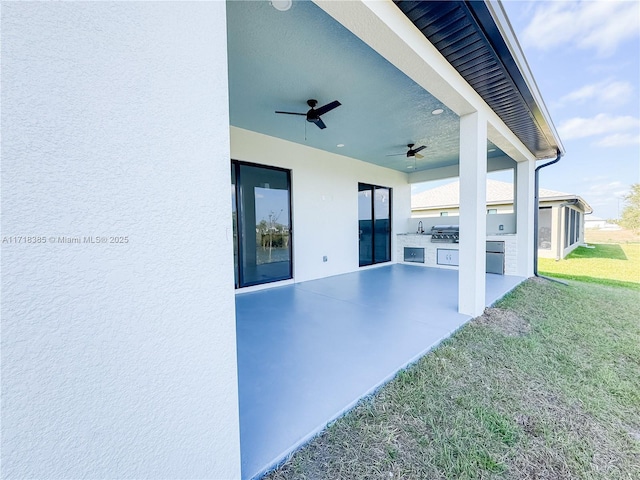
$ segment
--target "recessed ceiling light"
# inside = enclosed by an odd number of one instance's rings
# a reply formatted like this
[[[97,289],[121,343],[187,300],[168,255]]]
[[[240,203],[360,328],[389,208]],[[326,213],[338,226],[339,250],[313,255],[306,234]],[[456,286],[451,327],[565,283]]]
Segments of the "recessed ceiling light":
[[[345,145],[341,143],[342,144],[339,144],[335,145],[339,148],[341,148],[345,146]]]
[[[431,113],[434,115],[439,115],[443,113],[444,111],[443,109],[439,108],[434,110]]]
[[[412,165],[408,165],[407,168],[408,169],[413,169],[414,167]]]
[[[490,149],[489,148],[488,152],[494,152],[497,150],[494,148]]]
[[[292,5],[292,0],[271,0],[270,2],[271,6],[277,10],[282,11],[286,11],[290,9]]]

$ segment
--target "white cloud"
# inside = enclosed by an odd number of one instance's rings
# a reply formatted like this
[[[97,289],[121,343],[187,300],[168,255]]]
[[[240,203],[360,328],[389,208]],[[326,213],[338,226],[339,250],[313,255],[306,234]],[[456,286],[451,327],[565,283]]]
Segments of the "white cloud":
[[[611,182],[590,184],[587,189],[581,192],[580,195],[593,208],[608,207],[609,212],[614,212],[616,209],[618,203],[618,199],[622,199],[628,191],[628,186],[618,181]],[[609,216],[615,216],[610,213]]]
[[[628,82],[609,80],[587,85],[571,92],[560,99],[560,104],[575,103],[582,104],[588,101],[593,101],[610,106],[621,105],[625,104],[634,91],[632,85]]]
[[[623,198],[629,191],[629,184],[616,180],[610,177],[604,179],[600,176],[585,179],[584,188],[577,193],[588,202],[593,209],[597,211],[596,215],[608,218],[615,218],[620,212],[624,204]]]
[[[588,177],[584,177],[580,180],[584,183],[588,183],[599,182],[605,180],[609,178],[609,176],[605,175],[597,175],[595,176]]]
[[[604,147],[618,147],[625,146],[636,145],[640,144],[640,133],[620,133],[611,135],[605,137],[596,143],[597,146]]]
[[[624,191],[625,186],[620,180],[614,180],[616,181],[601,182],[590,185],[588,191],[591,192],[599,192],[608,194],[612,194],[613,192],[618,191],[622,188]],[[595,177],[598,178],[603,178],[601,177]]]
[[[615,1],[573,1],[541,2],[541,6],[536,9],[533,18],[524,31],[522,38],[525,45],[544,50],[567,44],[584,49],[593,49],[601,56],[608,56],[614,53],[619,44],[629,39],[636,37],[640,32],[640,3],[635,1]]]
[[[591,118],[586,118],[578,117],[570,119],[564,122],[559,126],[558,130],[562,138],[566,140],[611,134],[612,135],[626,133],[631,129],[635,136],[640,128],[640,120],[631,116],[613,116],[606,114],[599,114]]]
[[[628,191],[628,186],[619,181],[612,181],[610,182],[591,184],[585,193],[584,191],[584,197],[587,202],[591,202],[587,198],[591,199],[594,203],[606,201],[613,199],[622,198]]]

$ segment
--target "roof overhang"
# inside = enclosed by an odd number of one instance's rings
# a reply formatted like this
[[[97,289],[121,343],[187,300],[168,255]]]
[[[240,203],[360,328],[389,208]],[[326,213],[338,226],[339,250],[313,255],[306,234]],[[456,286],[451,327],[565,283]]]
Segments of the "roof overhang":
[[[567,195],[565,196],[554,196],[540,197],[539,201],[542,206],[543,203],[550,204],[548,203],[559,204],[565,206],[576,205],[586,214],[591,214],[593,211],[592,207],[581,197],[577,195]]]
[[[395,4],[436,48],[512,131],[537,159],[553,158],[559,150],[564,155],[564,147],[552,121],[527,62],[500,1],[416,1],[394,0]]]

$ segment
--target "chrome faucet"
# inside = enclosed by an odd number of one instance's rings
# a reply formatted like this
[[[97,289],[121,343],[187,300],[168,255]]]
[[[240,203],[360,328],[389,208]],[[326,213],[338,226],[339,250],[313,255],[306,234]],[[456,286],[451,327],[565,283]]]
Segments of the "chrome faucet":
[[[423,222],[419,220],[417,233],[419,234],[423,234],[424,232],[423,226]]]

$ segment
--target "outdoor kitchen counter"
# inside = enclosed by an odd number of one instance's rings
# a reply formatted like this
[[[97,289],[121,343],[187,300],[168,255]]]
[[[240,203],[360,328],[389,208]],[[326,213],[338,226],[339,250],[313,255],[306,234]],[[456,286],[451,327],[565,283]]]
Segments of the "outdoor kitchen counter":
[[[396,234],[396,256],[398,263],[403,263],[431,267],[450,269],[457,269],[457,266],[453,266],[438,264],[438,249],[443,250],[455,250],[454,258],[457,258],[457,252],[459,249],[459,243],[431,243],[431,234],[404,233]],[[487,241],[493,241],[504,242],[505,262],[505,275],[516,275],[517,249],[517,236],[514,234],[503,234],[501,235],[487,235]],[[412,248],[424,249],[424,262],[417,261],[404,261],[405,255],[405,247]]]

